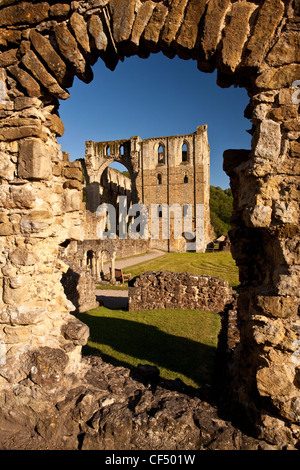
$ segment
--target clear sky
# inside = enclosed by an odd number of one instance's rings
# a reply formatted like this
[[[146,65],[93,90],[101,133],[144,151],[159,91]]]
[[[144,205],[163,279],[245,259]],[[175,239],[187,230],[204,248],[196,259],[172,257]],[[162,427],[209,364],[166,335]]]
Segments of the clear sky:
[[[119,62],[114,72],[108,70],[100,58],[93,68],[94,80],[89,84],[85,84],[76,78],[70,92],[71,97],[65,101],[61,101],[59,112],[66,128],[63,137],[58,139],[63,151],[68,151],[71,160],[84,157],[86,140],[100,141],[124,139],[137,135],[143,138],[187,134],[196,131],[197,125],[208,124],[208,137],[211,151],[210,180],[211,185],[229,188],[229,180],[222,168],[224,150],[238,148],[251,149],[251,136],[246,131],[252,127],[250,121],[244,118],[244,111],[249,101],[246,90],[232,87],[223,89],[216,85],[216,73],[209,74],[198,71],[196,62],[191,60],[185,61],[178,58],[170,59],[160,54],[152,54],[147,60],[136,57],[126,58],[124,62]]]

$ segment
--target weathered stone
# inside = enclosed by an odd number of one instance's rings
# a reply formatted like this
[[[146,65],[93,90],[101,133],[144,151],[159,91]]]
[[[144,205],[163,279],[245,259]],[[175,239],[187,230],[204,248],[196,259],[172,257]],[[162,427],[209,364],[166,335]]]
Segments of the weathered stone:
[[[63,334],[66,339],[71,341],[76,345],[85,345],[87,342],[90,332],[88,326],[76,319],[71,319],[67,324],[63,326],[62,331]]]
[[[57,3],[50,6],[49,15],[49,16],[58,17],[67,16],[70,10],[70,5],[65,3]]]
[[[45,2],[34,4],[31,2],[20,2],[19,4],[10,6],[1,10],[0,13],[0,26],[6,26],[15,25],[20,23],[31,24],[38,23],[47,18],[49,9],[49,4]]]
[[[277,43],[273,47],[268,55],[266,60],[270,66],[274,66],[276,67],[292,63],[296,63],[300,61],[300,43],[299,34],[296,32],[285,32],[279,39]]]
[[[70,24],[74,33],[75,37],[77,41],[83,49],[85,51],[90,53],[90,49],[89,38],[87,30],[87,24],[82,15],[81,15],[76,12],[74,12],[71,17],[70,20]]]
[[[93,79],[93,74],[90,66],[86,63],[85,59],[79,49],[76,40],[69,30],[66,24],[62,23],[58,24],[54,27],[54,32],[60,51],[64,57],[72,66],[76,74],[80,79],[86,83],[88,83]]]
[[[132,43],[138,46],[142,35],[146,26],[148,23],[151,16],[156,5],[156,3],[152,1],[148,1],[144,3],[143,3],[139,9],[137,13],[136,18],[134,22],[130,39]]]
[[[5,46],[10,43],[15,44],[19,44],[21,40],[21,31],[16,30],[0,29],[0,45]]]
[[[10,49],[0,54],[0,67],[6,67],[15,64],[17,61],[18,63],[17,54],[17,49]]]
[[[73,79],[68,72],[67,67],[65,63],[57,53],[52,46],[49,40],[45,37],[33,29],[32,29],[30,33],[30,39],[34,47],[37,52],[43,59],[47,65],[54,75],[59,84],[64,87],[68,87],[72,85]]]
[[[68,92],[62,89],[52,75],[50,74],[32,51],[28,51],[22,58],[22,62],[26,67],[43,86],[51,92],[55,96],[61,99],[66,99],[70,96]]]
[[[0,152],[0,179],[12,180],[14,179],[15,171],[15,166],[12,162],[8,155],[4,154]]]
[[[34,139],[24,140],[25,141],[20,142],[19,148],[18,171],[18,176],[21,178],[28,179],[47,180],[51,178],[52,174],[52,169],[51,160],[46,148],[39,140]]]
[[[46,121],[45,124],[48,128],[58,136],[60,137],[61,136],[64,134],[65,128],[63,123],[59,116],[55,114],[52,114],[48,116]]]
[[[162,31],[161,38],[162,44],[166,46],[170,46],[170,45],[175,39],[177,33],[182,22],[184,16],[185,10],[188,0],[180,1],[182,0],[174,0],[172,3]]]
[[[298,79],[300,72],[300,64],[290,64],[292,65],[287,65],[277,68],[270,68],[266,70],[260,75],[258,77],[256,81],[256,86],[263,89],[278,89],[288,87],[290,87],[294,81]]]
[[[205,11],[207,0],[190,0],[187,5],[185,16],[178,35],[176,42],[180,48],[191,50],[195,47],[198,34],[198,26],[203,15]]]
[[[38,259],[34,253],[32,253],[25,249],[19,248],[18,248],[9,254],[9,258],[12,263],[18,266],[30,266],[35,265],[38,261]]]
[[[264,58],[269,46],[270,42],[281,19],[284,12],[284,3],[280,0],[265,0],[263,3],[259,11],[258,18],[255,25],[254,31],[247,45],[248,56],[245,62],[246,66],[259,66]]]
[[[16,111],[20,111],[24,109],[34,107],[39,105],[40,103],[40,101],[35,98],[26,97],[21,96],[16,98],[14,102],[15,108]]]
[[[255,149],[255,155],[261,157],[273,160],[277,159],[280,153],[281,147],[281,135],[280,124],[271,120],[265,120],[260,123],[258,134],[258,138],[257,143]]]
[[[43,131],[42,126],[38,123],[34,126],[8,127],[0,128],[0,141],[12,141],[26,138],[27,137],[38,137],[45,141],[47,140],[47,135]]]
[[[291,156],[294,157],[300,157],[300,143],[296,141],[292,141],[290,145],[291,149]]]
[[[113,34],[115,42],[118,43],[128,40],[130,36],[135,16],[135,9],[137,0],[129,0],[125,3],[121,0],[110,0],[109,7],[112,15],[113,25]]]
[[[154,47],[158,42],[161,31],[168,13],[168,9],[163,4],[159,3],[155,8],[151,17],[148,23],[144,32],[143,37],[146,42],[152,44]]]
[[[40,97],[41,95],[41,90],[40,86],[36,80],[28,73],[17,66],[12,66],[8,68],[8,70],[17,80],[20,84],[26,91],[29,97]]]
[[[255,5],[245,1],[233,3],[230,13],[230,22],[225,28],[224,32],[222,52],[222,62],[230,72],[234,72],[237,66],[241,61],[243,49],[245,43],[248,37],[249,31],[249,19],[256,7]]]
[[[82,180],[82,173],[80,169],[78,168],[66,167],[64,171],[64,176],[67,178],[71,179],[75,179],[81,182]]]
[[[218,45],[221,38],[223,22],[228,8],[230,4],[230,0],[211,0],[208,4],[207,11],[205,17],[204,29],[203,34],[202,41],[202,45],[205,57],[208,60],[213,56],[216,50]]]
[[[33,382],[41,386],[52,387],[56,385],[62,380],[65,368],[68,362],[68,357],[61,349],[57,349],[46,347],[42,347],[37,351],[32,353],[29,359],[27,365],[30,373],[30,377]]]
[[[101,19],[96,15],[91,15],[88,28],[90,33],[94,39],[94,43],[97,50],[102,51],[106,51],[108,44],[108,39],[105,33],[104,34],[103,25]]]

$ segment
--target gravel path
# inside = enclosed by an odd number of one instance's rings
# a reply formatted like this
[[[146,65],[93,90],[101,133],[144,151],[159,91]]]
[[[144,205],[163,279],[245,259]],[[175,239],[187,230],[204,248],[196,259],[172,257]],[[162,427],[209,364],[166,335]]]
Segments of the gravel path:
[[[134,257],[121,260],[116,260],[115,265],[116,269],[123,269],[128,267],[131,266],[154,259],[166,253],[160,252],[151,252],[153,253],[148,253],[144,255]],[[104,272],[105,274],[109,273],[110,263],[105,263],[104,268]]]

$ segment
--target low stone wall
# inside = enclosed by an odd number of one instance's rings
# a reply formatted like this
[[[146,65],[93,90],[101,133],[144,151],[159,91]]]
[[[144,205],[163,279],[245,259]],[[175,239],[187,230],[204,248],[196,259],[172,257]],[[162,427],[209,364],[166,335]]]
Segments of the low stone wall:
[[[234,292],[227,282],[217,277],[193,275],[188,273],[158,272],[146,272],[130,281],[128,290],[129,302],[129,311],[145,309],[173,308],[188,309],[196,309],[217,312],[223,312],[226,306],[234,301]]]

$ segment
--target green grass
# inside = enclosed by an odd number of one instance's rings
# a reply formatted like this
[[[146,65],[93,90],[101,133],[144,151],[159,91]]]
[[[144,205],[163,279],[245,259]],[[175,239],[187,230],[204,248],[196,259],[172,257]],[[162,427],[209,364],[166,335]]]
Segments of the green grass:
[[[222,279],[228,281],[230,286],[236,288],[239,283],[238,269],[232,257],[231,253],[227,252],[213,252],[211,253],[168,253],[152,260],[135,265],[124,269],[124,273],[130,273],[134,276],[140,275],[142,272],[151,271],[187,272],[192,274],[218,276]]]
[[[83,314],[79,314],[78,318],[90,327],[90,337],[88,343],[83,349],[83,354],[100,354],[103,359],[115,365],[130,366],[136,366],[141,363],[154,365],[158,367],[162,378],[173,380],[179,378],[188,385],[195,387],[210,383],[217,343],[217,338],[220,327],[220,316],[214,313],[191,310],[159,310],[131,312],[120,310],[111,310],[104,307],[100,307]]]

